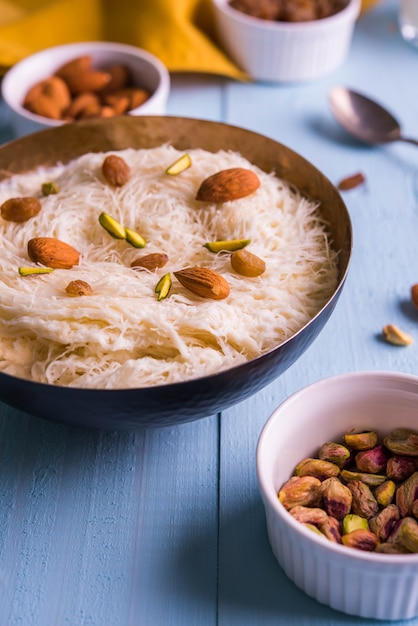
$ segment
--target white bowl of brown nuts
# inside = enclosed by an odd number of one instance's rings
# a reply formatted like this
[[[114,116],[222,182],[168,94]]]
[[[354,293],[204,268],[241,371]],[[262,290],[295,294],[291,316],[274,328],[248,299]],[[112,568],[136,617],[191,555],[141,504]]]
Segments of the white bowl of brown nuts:
[[[217,35],[221,46],[233,61],[252,78],[259,81],[274,82],[297,82],[313,80],[335,71],[347,59],[356,20],[360,12],[361,0],[267,0],[212,0]]]
[[[67,44],[45,49],[25,58],[10,69],[3,78],[1,86],[2,96],[10,112],[12,126],[17,137],[44,129],[87,118],[112,117],[118,115],[161,115],[165,113],[170,86],[169,71],[158,58],[146,51],[134,46],[110,42],[83,42]]]
[[[392,620],[409,619],[418,615],[418,377],[402,373],[370,371],[344,374],[319,381],[297,392],[282,403],[273,413],[262,430],[257,447],[257,476],[266,514],[268,536],[275,556],[286,574],[299,588],[318,601],[344,613],[366,618]]]

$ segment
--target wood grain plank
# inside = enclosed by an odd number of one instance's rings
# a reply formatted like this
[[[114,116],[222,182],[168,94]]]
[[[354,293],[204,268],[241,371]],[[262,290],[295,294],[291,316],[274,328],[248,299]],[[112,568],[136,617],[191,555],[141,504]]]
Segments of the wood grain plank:
[[[217,531],[218,422],[216,417],[176,428],[132,433],[104,433],[67,428],[26,416],[0,405],[0,530],[0,623],[51,626],[68,623],[74,625],[112,625],[176,623],[177,619],[184,623],[191,617],[195,623],[214,626],[216,613],[217,557]]]

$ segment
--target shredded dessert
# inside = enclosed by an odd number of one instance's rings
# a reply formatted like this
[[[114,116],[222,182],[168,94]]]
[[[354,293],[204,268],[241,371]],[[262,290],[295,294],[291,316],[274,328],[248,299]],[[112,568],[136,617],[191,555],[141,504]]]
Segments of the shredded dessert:
[[[86,154],[69,163],[12,176],[0,184],[0,205],[12,197],[38,197],[42,206],[40,211],[22,223],[0,218],[1,260],[0,339],[0,371],[47,384],[106,389],[146,387],[184,381],[222,371],[263,355],[294,335],[316,315],[331,297],[338,283],[337,254],[331,245],[327,228],[317,206],[272,173],[266,173],[236,152],[222,151],[213,154],[200,148],[188,151],[190,165],[175,176],[165,171],[184,154],[167,143],[157,148]],[[244,168],[258,175],[260,186],[246,197],[220,203],[202,202],[195,198],[203,179],[228,168]],[[80,252],[80,261],[71,268],[35,273],[38,266],[28,256],[28,242],[35,238],[56,238]],[[174,275],[190,267],[211,269],[228,282],[229,294],[219,301],[192,293]],[[231,265],[231,253],[226,250],[212,251],[206,242],[249,241],[246,249],[265,263],[263,274],[252,277],[237,273]],[[111,186],[102,174],[103,160],[112,153],[122,158],[129,166],[130,178],[121,186]],[[146,244],[138,247],[111,235],[98,220],[104,213]],[[153,254],[164,259],[164,266],[130,267],[135,258]],[[167,275],[170,279],[163,298],[157,297],[156,284]],[[41,194],[47,183],[55,193]]]

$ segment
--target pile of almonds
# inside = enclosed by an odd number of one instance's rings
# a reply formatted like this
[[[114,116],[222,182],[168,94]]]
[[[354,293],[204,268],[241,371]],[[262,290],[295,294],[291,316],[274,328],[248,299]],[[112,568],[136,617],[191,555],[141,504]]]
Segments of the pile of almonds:
[[[278,493],[279,500],[295,519],[322,537],[345,546],[362,550],[391,554],[418,553],[418,433],[408,428],[398,428],[391,431],[380,443],[376,431],[369,431],[345,434],[341,442],[335,441],[323,443],[316,458],[307,458],[298,463],[293,476],[283,484]]]
[[[123,114],[142,105],[149,98],[150,94],[146,89],[133,85],[129,68],[122,64],[112,64],[101,69],[93,67],[93,61],[90,54],[73,59],[57,69],[53,75],[42,80],[33,85],[25,95],[23,106],[28,110],[38,115],[56,120],[73,121],[86,118],[103,117],[110,117]]]
[[[260,185],[259,177],[250,170],[236,167],[222,170],[204,179],[197,190],[196,197],[198,201],[218,204],[240,199],[254,193]],[[69,244],[52,237],[41,236],[30,239],[27,244],[28,258],[35,263],[36,267],[19,267],[19,274],[25,276],[50,273],[56,269],[70,269],[79,263],[81,254]],[[230,292],[230,287],[226,279],[209,267],[194,266],[172,272],[181,285],[197,296],[219,300],[226,298]],[[266,266],[263,260],[244,248],[250,243],[250,239],[236,239],[225,241],[206,242],[205,247],[213,253],[230,253],[231,267],[236,273],[246,277],[256,277],[264,273]],[[42,209],[42,203],[38,197],[15,197],[7,200],[0,206],[0,215],[4,220],[19,223],[24,222],[36,216]],[[105,183],[114,188],[123,187],[131,178],[131,169],[123,158],[114,154],[109,154],[103,159],[101,173]],[[139,249],[146,247],[146,241],[140,234],[120,223],[107,213],[103,212],[98,217],[99,224],[115,239],[123,240]],[[165,252],[156,252],[140,256],[131,263],[131,269],[139,271],[156,271],[165,266],[169,260]],[[66,293],[72,296],[92,295],[93,291],[90,285],[84,281],[74,280],[67,285]],[[168,296],[172,284],[171,273],[167,272],[159,279],[154,289],[159,301]],[[178,175],[193,164],[188,154],[182,156],[165,170],[166,175]],[[52,182],[43,183],[41,192],[43,196],[59,193],[59,188]]]

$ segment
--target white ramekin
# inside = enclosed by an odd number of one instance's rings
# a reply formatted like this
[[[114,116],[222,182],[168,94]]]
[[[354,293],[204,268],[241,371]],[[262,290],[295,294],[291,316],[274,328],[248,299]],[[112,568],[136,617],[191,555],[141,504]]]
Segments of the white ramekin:
[[[359,372],[336,376],[315,383],[297,392],[282,403],[273,413],[262,430],[257,447],[256,461],[258,481],[266,515],[268,536],[275,556],[288,577],[301,589],[316,600],[342,612],[360,617],[387,620],[409,619],[418,615],[418,554],[386,554],[357,550],[323,539],[293,519],[278,500],[277,494],[280,487],[292,474],[298,462],[314,454],[323,443],[341,438],[344,433],[354,430],[376,430],[381,436],[398,427],[408,427],[418,430],[418,377],[406,374],[385,372]]]
[[[29,88],[38,81],[48,77],[62,65],[71,60],[84,55],[91,55],[94,67],[102,67],[117,63],[125,64],[130,70],[134,84],[146,89],[151,93],[150,98],[139,107],[128,112],[129,115],[158,115],[165,114],[167,101],[170,89],[170,79],[168,70],[158,58],[146,51],[131,45],[108,42],[83,42],[62,45],[45,49],[27,57],[15,65],[7,72],[2,81],[1,88],[3,98],[10,112],[10,122],[17,137],[48,128],[59,126],[67,122],[55,120],[37,115],[25,109],[22,105],[25,96]]]
[[[331,17],[307,22],[283,22],[264,20],[249,16],[231,7],[228,0],[212,0],[216,29],[221,45],[232,60],[255,80],[269,82],[296,82],[313,80],[330,73],[342,65],[348,55],[355,23],[361,8],[361,0],[348,0],[347,7]]]

